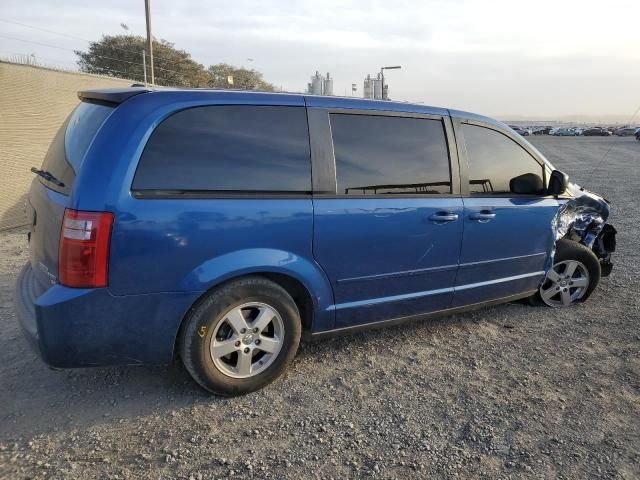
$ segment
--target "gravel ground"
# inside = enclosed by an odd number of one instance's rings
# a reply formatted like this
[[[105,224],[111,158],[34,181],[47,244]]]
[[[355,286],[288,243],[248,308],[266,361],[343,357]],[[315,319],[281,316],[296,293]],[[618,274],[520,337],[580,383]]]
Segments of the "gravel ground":
[[[613,206],[612,224],[619,230],[615,269],[586,304],[560,310],[509,304],[437,320],[304,345],[287,375],[265,390],[232,400],[206,396],[179,366],[50,371],[36,358],[20,335],[13,309],[12,288],[17,272],[27,257],[24,229],[0,235],[0,478],[198,478],[573,478],[640,478],[640,355],[639,305],[640,143],[630,138],[578,138],[532,137],[532,142],[572,179],[611,199]]]

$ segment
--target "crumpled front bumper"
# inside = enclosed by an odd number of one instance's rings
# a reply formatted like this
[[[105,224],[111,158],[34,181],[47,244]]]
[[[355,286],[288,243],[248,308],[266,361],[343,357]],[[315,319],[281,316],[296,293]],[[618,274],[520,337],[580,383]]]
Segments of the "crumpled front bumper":
[[[616,230],[611,224],[606,224],[596,238],[592,246],[592,249],[596,255],[600,260],[601,268],[601,276],[605,277],[611,274],[613,264],[611,257],[616,248]]]
[[[616,229],[611,225],[607,223],[610,211],[609,201],[574,184],[569,184],[569,190],[573,198],[563,203],[559,208],[553,223],[556,241],[562,238],[567,238],[582,244],[593,250],[596,255],[601,261],[601,276],[609,276],[613,267],[611,257],[616,247]]]

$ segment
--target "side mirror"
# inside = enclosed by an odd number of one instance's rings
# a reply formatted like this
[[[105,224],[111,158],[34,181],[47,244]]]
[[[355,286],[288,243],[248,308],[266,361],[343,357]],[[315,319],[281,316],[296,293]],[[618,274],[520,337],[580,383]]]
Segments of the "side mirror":
[[[538,195],[544,192],[543,180],[537,175],[532,173],[528,173],[512,178],[509,185],[511,193],[520,194]]]
[[[564,193],[567,189],[569,181],[569,178],[567,174],[558,170],[554,170],[550,176],[548,188],[548,194],[553,195],[560,195]]]

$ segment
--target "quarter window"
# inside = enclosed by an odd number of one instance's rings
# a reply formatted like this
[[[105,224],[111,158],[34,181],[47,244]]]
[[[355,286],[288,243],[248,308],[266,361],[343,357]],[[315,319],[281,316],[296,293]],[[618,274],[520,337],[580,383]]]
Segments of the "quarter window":
[[[467,124],[463,124],[462,128],[467,151],[469,167],[469,189],[471,194],[510,194],[510,180],[523,174],[532,173],[543,179],[543,167],[523,148],[504,134],[488,128]]]
[[[309,192],[311,188],[311,174],[309,140],[305,107],[247,106],[211,106],[187,109],[172,115],[159,125],[151,136],[143,152],[133,183],[133,190],[240,191],[268,191]]]
[[[438,120],[385,116],[342,114],[331,114],[331,127],[335,153],[338,194],[351,195],[408,194],[441,194],[451,193],[451,185],[448,150],[442,121]]]

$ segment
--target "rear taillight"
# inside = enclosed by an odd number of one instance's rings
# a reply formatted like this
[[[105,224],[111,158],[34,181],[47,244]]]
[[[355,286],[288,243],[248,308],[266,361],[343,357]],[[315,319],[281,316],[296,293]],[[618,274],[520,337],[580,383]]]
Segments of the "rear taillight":
[[[59,256],[59,280],[61,284],[70,287],[87,288],[108,286],[108,264],[110,239],[113,220],[113,214],[108,212],[86,212],[67,209],[64,215],[60,241]]]

